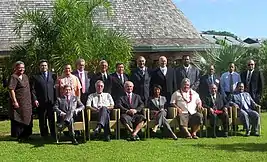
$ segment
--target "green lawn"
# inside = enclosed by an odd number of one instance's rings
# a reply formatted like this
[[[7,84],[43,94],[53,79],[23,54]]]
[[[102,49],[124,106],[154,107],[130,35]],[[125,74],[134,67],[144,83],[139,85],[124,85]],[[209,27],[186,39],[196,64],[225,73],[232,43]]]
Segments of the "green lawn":
[[[267,124],[267,113],[262,113],[262,133],[261,137],[244,137],[240,136],[225,138],[218,138],[214,139],[210,138],[203,138],[196,140],[182,139],[178,139],[178,141],[174,141],[170,139],[148,139],[144,141],[136,142],[130,142],[123,140],[113,140],[109,143],[100,141],[92,141],[76,146],[74,146],[69,143],[56,144],[51,141],[47,142],[43,141],[39,136],[33,136],[34,140],[29,143],[19,143],[13,140],[8,136],[10,127],[9,128],[10,123],[8,121],[0,122],[0,161],[65,161],[69,160],[74,161],[206,161],[263,161],[267,161],[267,131],[265,128]],[[35,120],[34,132],[38,132],[38,126]]]

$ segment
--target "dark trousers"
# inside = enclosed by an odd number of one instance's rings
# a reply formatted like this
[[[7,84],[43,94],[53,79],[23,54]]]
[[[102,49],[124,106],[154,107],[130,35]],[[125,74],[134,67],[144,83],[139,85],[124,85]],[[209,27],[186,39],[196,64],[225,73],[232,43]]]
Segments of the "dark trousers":
[[[55,122],[53,112],[53,105],[50,103],[47,103],[40,105],[37,109],[39,121],[39,127],[41,136],[48,136],[48,125],[47,120],[48,118],[49,125],[49,129],[52,137],[55,137],[55,131],[54,126]]]
[[[229,118],[228,114],[224,112],[221,114],[214,114],[210,113],[209,116],[210,124],[212,128],[214,134],[216,134],[216,128],[218,119],[220,119],[222,122],[223,126],[223,130],[226,132],[228,132]]]
[[[17,137],[19,139],[27,139],[32,133],[32,120],[31,123],[28,125],[24,124],[16,121],[12,119],[11,120],[11,132],[14,132],[10,135],[13,137]]]

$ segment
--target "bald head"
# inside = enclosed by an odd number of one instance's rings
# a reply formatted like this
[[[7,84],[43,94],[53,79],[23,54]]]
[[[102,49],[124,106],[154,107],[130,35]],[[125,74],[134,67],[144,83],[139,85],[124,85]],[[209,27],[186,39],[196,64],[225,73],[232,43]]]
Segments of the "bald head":
[[[160,56],[159,59],[159,63],[160,67],[166,67],[167,65],[167,58],[164,56]]]

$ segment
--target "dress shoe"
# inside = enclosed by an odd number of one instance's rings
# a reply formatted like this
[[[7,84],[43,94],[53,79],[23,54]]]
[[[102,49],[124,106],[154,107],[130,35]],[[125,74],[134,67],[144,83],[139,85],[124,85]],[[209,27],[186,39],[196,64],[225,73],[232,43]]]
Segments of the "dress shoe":
[[[79,144],[77,140],[74,138],[72,140],[72,144],[74,145],[78,145]]]
[[[260,136],[259,132],[255,132],[251,133],[251,135],[256,136],[258,136],[256,137]]]
[[[95,128],[94,132],[94,136],[98,135],[101,131],[101,126],[99,125]]]
[[[198,139],[199,137],[196,135],[192,135],[193,140],[194,139]]]
[[[70,122],[65,120],[64,123],[67,127],[68,126],[70,125]]]
[[[104,141],[109,142],[111,141],[110,135],[107,135],[104,139]]]
[[[176,137],[175,133],[171,132],[173,133],[171,133],[173,140],[178,140],[177,135]]]
[[[224,132],[223,135],[223,137],[228,137],[228,132]]]
[[[246,131],[246,134],[243,136],[248,137],[250,136],[250,131]]]
[[[137,135],[135,136],[134,137],[136,141],[140,141],[140,137]]]
[[[63,128],[63,124],[59,123],[56,124],[56,125],[60,132],[61,131],[62,131]]]
[[[135,136],[129,135],[131,136],[127,138],[127,141],[136,141],[136,140]]]

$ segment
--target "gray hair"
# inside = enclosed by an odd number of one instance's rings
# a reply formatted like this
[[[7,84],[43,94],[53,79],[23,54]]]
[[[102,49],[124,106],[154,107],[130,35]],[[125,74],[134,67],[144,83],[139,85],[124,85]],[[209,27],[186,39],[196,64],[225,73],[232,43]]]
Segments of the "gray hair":
[[[20,61],[16,61],[14,65],[14,67],[18,67],[17,66],[22,64],[25,65],[24,62]]]
[[[80,64],[81,62],[85,62],[85,60],[81,58],[80,58],[76,60],[76,65]]]
[[[99,66],[100,65],[104,63],[108,64],[109,63],[105,60],[102,60],[99,62]]]
[[[125,87],[130,84],[134,86],[133,82],[129,81],[127,81],[124,83],[124,87]]]
[[[101,80],[97,80],[95,84],[95,89],[99,83],[102,83],[104,86],[104,82]]]
[[[184,78],[181,82],[181,87],[183,87],[186,82],[189,82],[190,85],[190,79],[188,78]]]

